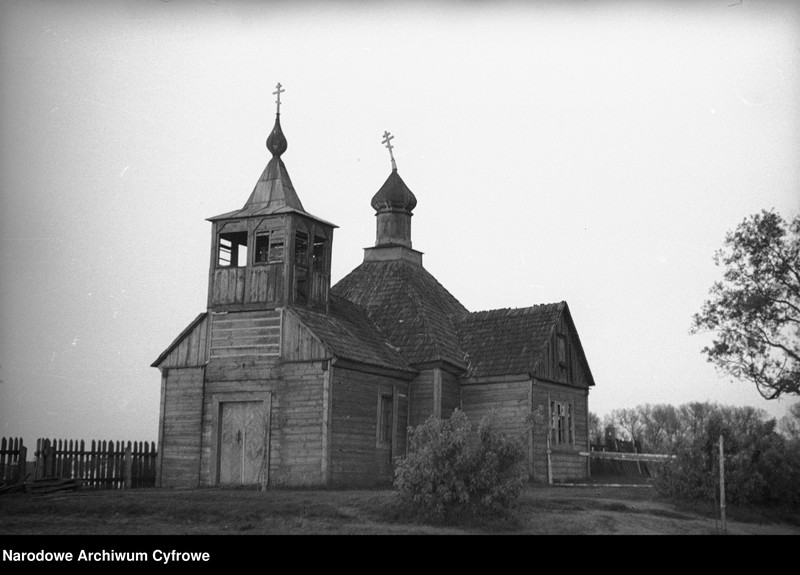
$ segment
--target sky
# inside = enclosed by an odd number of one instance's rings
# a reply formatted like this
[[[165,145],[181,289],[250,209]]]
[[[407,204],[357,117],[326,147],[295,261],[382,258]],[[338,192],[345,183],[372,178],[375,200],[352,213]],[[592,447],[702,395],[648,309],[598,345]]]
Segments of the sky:
[[[712,334],[690,335],[691,319],[722,272],[711,259],[729,230],[760,209],[775,209],[788,220],[800,207],[800,3],[773,0],[481,2],[272,2],[160,0],[0,2],[0,437],[20,436],[31,446],[37,437],[147,441],[157,440],[161,373],[149,365],[206,306],[211,224],[205,219],[243,206],[270,157],[264,145],[275,118],[274,86],[282,83],[281,122],[289,147],[282,157],[306,211],[339,226],[333,237],[333,283],[357,266],[375,239],[375,217],[369,201],[392,170],[381,134],[390,131],[399,173],[418,199],[412,222],[413,247],[423,252],[424,266],[471,311],[567,301],[596,383],[589,396],[589,410],[603,417],[612,410],[647,404],[708,401],[737,406],[752,405],[780,418],[798,398],[765,401],[752,385],[719,374],[700,352]]]

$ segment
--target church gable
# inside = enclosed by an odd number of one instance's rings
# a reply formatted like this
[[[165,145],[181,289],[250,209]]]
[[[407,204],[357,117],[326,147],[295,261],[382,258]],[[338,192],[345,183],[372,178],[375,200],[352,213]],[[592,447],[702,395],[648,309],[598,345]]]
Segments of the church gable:
[[[570,318],[566,302],[511,309],[500,309],[470,313],[462,317],[457,323],[459,342],[468,359],[468,368],[464,377],[472,380],[492,377],[514,375],[536,376],[553,381],[581,385],[593,385],[578,337]]]
[[[208,320],[205,312],[198,315],[173,341],[150,366],[159,368],[194,367],[202,366],[207,360],[207,347],[206,343]]]

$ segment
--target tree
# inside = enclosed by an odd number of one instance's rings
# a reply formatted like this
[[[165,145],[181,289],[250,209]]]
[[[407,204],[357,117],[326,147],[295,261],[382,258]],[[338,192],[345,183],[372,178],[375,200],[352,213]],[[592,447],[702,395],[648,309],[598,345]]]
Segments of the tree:
[[[715,252],[714,263],[724,269],[723,280],[714,283],[710,291],[710,297],[693,318],[692,333],[710,331],[716,334],[712,344],[703,348],[703,352],[718,369],[738,379],[752,382],[765,399],[775,399],[784,394],[800,394],[800,213],[789,224],[775,211],[762,211],[745,219],[734,231],[727,233],[723,248]]]

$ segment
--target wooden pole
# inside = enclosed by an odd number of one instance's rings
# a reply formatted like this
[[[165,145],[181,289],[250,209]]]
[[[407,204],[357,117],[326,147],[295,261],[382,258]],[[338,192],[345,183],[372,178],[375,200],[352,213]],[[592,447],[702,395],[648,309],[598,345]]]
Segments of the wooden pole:
[[[720,504],[722,528],[723,534],[726,533],[726,514],[725,491],[724,466],[724,439],[723,435],[720,435],[719,442],[719,462],[720,484]]]

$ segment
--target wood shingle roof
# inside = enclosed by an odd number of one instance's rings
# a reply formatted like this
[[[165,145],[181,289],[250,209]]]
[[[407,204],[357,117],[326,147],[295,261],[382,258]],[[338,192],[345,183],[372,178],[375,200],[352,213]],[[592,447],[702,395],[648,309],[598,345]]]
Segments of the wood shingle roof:
[[[444,361],[461,368],[466,367],[463,353],[460,348],[455,328],[455,319],[467,313],[467,309],[419,264],[400,259],[398,260],[364,262],[331,288],[331,292],[363,307],[380,330],[392,345],[398,348],[408,363],[414,365],[436,361]]]
[[[362,308],[343,298],[331,294],[330,301],[330,313],[326,314],[295,306],[291,309],[335,356],[364,364],[412,373],[417,371],[410,367],[401,354],[391,346]]]
[[[552,336],[559,318],[566,306],[566,302],[561,302],[522,308],[493,310],[470,313],[463,316],[456,323],[459,344],[468,357],[467,377],[487,377],[505,375],[530,374],[534,372]]]

